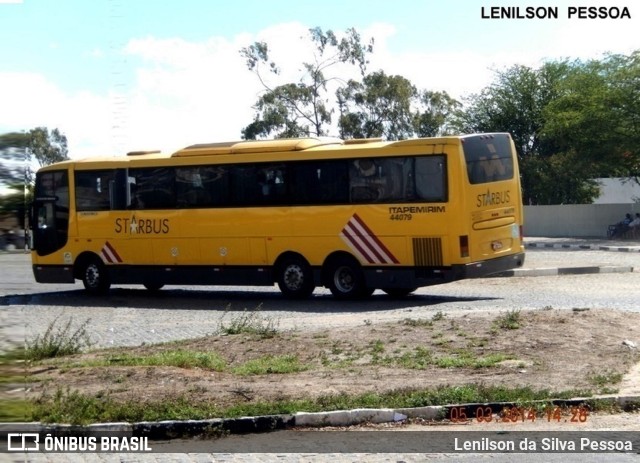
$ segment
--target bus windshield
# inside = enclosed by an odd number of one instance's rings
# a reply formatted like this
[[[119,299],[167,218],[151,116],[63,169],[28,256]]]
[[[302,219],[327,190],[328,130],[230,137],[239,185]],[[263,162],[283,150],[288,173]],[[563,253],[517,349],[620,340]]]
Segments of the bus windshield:
[[[513,162],[514,161],[511,149],[511,141],[508,134],[492,134],[490,135],[468,137],[462,139],[464,155],[467,166],[468,179],[471,184],[481,184],[512,179],[514,174]]]

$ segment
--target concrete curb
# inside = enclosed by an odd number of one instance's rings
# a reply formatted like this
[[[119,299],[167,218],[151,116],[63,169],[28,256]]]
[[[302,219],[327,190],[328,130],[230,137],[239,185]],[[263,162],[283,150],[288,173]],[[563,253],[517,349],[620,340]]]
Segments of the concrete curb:
[[[303,427],[349,426],[368,423],[390,423],[419,418],[430,421],[440,421],[449,417],[453,408],[460,412],[463,408],[468,419],[473,419],[478,408],[491,408],[493,413],[499,413],[506,407],[517,407],[522,405],[511,402],[495,402],[493,403],[476,403],[394,409],[359,409],[312,413],[300,412],[293,415],[276,415],[222,419],[125,423],[101,423],[84,426],[63,425],[39,423],[0,423],[0,433],[23,433],[28,432],[51,433],[59,435],[90,435],[104,432],[117,433],[140,437],[146,437],[150,440],[162,440],[191,437],[221,433],[226,434],[238,434],[257,433]],[[596,401],[606,401],[625,409],[640,405],[640,396],[598,396],[587,398],[557,399],[534,401],[534,404],[568,407],[581,405]]]
[[[544,268],[530,269],[516,269],[503,272],[495,275],[497,277],[531,277],[546,276],[569,275],[597,274],[624,273],[630,273],[634,271],[634,268],[630,266],[589,266],[585,267]]]
[[[560,249],[583,250],[597,250],[604,251],[627,252],[640,252],[640,246],[611,246],[592,244],[573,244],[551,243],[531,242],[533,243],[525,243],[525,248],[545,248]]]

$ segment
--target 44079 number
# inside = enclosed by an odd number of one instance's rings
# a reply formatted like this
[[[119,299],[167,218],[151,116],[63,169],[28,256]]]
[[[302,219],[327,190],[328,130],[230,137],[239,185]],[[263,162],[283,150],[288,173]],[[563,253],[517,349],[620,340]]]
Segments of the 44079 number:
[[[542,410],[537,410],[531,407],[503,407],[501,411],[494,413],[493,408],[488,406],[466,407],[451,407],[449,410],[449,419],[453,422],[462,422],[475,421],[479,423],[488,423],[492,422],[501,423],[534,422],[539,419],[549,422],[558,422],[583,423],[587,421],[589,414],[589,409],[585,405],[567,407],[553,406],[546,407]]]
[[[390,220],[397,221],[408,221],[412,220],[413,216],[413,214],[409,213],[397,213],[395,214],[390,214]]]

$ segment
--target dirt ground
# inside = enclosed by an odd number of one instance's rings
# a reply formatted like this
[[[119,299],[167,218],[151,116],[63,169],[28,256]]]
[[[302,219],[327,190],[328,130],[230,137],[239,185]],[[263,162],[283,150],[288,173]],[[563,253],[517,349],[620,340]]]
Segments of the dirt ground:
[[[357,328],[310,332],[288,332],[278,330],[270,337],[247,333],[230,335],[222,334],[196,340],[134,348],[101,350],[67,358],[39,362],[27,368],[28,397],[37,397],[44,393],[53,393],[60,387],[121,400],[156,401],[187,395],[194,401],[203,401],[223,407],[241,403],[318,397],[333,394],[355,394],[473,384],[512,387],[523,386],[552,391],[583,390],[604,393],[626,389],[640,391],[638,373],[624,376],[640,362],[640,350],[628,341],[640,346],[640,314],[610,310],[585,310],[561,311],[549,308],[533,311],[496,314],[481,313],[456,317],[439,313],[431,319],[408,318],[394,323],[374,324],[367,321]],[[223,361],[214,367],[118,366],[118,359],[124,356],[147,356],[154,353],[179,349],[218,354]],[[291,372],[278,373],[275,365],[262,372],[244,373],[237,369],[253,360],[268,357],[286,356]],[[110,366],[87,366],[89,361],[97,358],[110,359]]]

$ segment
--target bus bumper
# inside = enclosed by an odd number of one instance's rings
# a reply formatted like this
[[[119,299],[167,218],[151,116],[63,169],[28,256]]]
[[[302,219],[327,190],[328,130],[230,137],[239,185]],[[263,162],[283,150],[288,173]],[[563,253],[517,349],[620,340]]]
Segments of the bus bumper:
[[[523,266],[525,258],[524,252],[469,264],[455,266],[451,267],[454,274],[453,280],[471,278],[480,278],[497,274]]]
[[[367,286],[373,288],[415,288],[441,284],[464,279],[487,277],[520,267],[524,265],[525,254],[521,252],[516,254],[473,263],[474,264],[455,265],[448,267],[436,267],[400,268],[390,267],[364,268],[364,272]]]
[[[73,267],[69,266],[47,265],[48,266],[38,265],[33,265],[33,271],[36,282],[41,283],[74,283],[75,281],[73,274]]]

